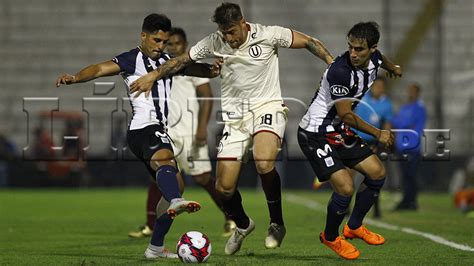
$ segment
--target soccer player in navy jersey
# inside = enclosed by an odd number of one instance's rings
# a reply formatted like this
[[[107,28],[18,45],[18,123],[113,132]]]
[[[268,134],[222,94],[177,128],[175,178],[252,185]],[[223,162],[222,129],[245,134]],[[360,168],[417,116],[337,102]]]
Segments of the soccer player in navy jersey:
[[[127,133],[127,141],[131,150],[145,165],[155,180],[163,196],[157,206],[157,218],[155,222],[155,228],[149,245],[145,253],[145,257],[150,259],[163,258],[177,258],[177,255],[168,251],[164,247],[164,238],[170,227],[175,216],[183,212],[194,212],[200,210],[199,202],[185,200],[181,197],[184,187],[183,180],[177,169],[171,144],[171,140],[167,133],[168,102],[171,88],[172,76],[164,77],[154,83],[151,92],[153,98],[130,92],[130,84],[140,77],[152,71],[171,58],[164,52],[171,28],[171,21],[165,15],[157,14],[150,14],[144,20],[140,37],[141,43],[138,47],[123,53],[110,60],[100,63],[89,65],[74,75],[64,74],[56,79],[56,86],[86,82],[100,77],[121,74],[125,82],[133,112]],[[220,67],[218,61],[214,65],[194,63],[180,72],[181,74],[212,78],[220,74]]]
[[[349,168],[356,170],[365,176],[364,183],[367,188],[357,193],[354,208],[348,222],[344,227],[343,233],[346,238],[362,238],[367,244],[378,245],[385,243],[384,237],[370,231],[361,223],[373,204],[383,186],[386,174],[384,166],[379,159],[371,150],[368,145],[349,128],[353,128],[376,137],[377,141],[386,146],[391,146],[394,141],[394,135],[388,130],[381,130],[371,125],[355,114],[353,110],[370,87],[376,78],[380,67],[386,70],[392,76],[401,76],[402,72],[400,67],[394,64],[377,49],[377,45],[380,35],[377,24],[373,22],[366,22],[354,25],[347,34],[349,51],[339,56],[335,60],[326,70],[321,81],[320,86],[299,125],[298,136],[299,145],[311,164],[313,169],[320,180],[330,182],[334,191],[328,204],[326,225],[325,229],[320,235],[320,241],[345,259],[355,259],[359,257],[360,253],[355,247],[339,235],[339,227],[348,209],[354,190],[353,181]]]

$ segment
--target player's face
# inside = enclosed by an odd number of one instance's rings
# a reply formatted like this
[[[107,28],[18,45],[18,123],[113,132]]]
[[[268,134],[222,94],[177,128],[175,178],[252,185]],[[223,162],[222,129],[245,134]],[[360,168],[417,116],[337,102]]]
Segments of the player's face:
[[[143,32],[141,34],[141,42],[142,40],[141,47],[142,51],[149,57],[153,59],[154,58],[158,58],[163,52],[165,48],[169,38],[169,34],[168,32],[164,32],[161,30],[158,31],[153,33],[149,33]]]
[[[354,38],[350,36],[348,39],[348,47],[350,55],[350,59],[351,63],[354,67],[362,69],[367,68],[370,58],[372,54],[376,49],[376,45],[372,46],[374,47],[369,48],[366,40],[364,39],[360,39]]]
[[[240,21],[234,24],[233,24],[229,27],[219,27],[219,31],[223,34],[224,41],[228,43],[231,47],[231,48],[236,49],[240,47],[246,40],[248,32],[247,25],[244,19],[241,19]]]
[[[416,86],[412,85],[410,85],[407,89],[407,94],[408,102],[413,102],[417,101],[419,96],[419,92]]]
[[[168,41],[167,46],[167,52],[174,56],[178,56],[186,52],[187,44],[184,40],[182,36],[178,34],[173,34],[175,35],[171,35]]]
[[[384,81],[380,80],[375,80],[372,86],[371,91],[371,95],[375,98],[377,99],[384,95],[385,91],[385,86]]]

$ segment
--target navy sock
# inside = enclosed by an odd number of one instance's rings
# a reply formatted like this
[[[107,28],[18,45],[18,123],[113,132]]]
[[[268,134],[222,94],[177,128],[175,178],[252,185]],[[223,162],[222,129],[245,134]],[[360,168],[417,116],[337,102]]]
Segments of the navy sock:
[[[340,195],[335,192],[333,193],[327,207],[327,215],[325,231],[325,236],[326,240],[330,241],[334,241],[339,235],[339,227],[347,212],[352,197],[348,195],[348,197]]]
[[[358,193],[357,192],[354,208],[348,223],[349,228],[356,229],[360,227],[365,216],[368,212],[372,206],[379,195],[381,189],[386,179],[373,180],[366,177],[364,181],[367,187],[366,189]]]
[[[174,219],[171,219],[167,213],[165,213],[155,220],[154,230],[151,238],[150,243],[155,246],[163,246],[164,244],[164,238],[165,236],[168,232],[172,224],[173,220]]]
[[[242,199],[240,194],[238,190],[236,190],[230,199],[223,199],[223,206],[227,216],[233,220],[239,228],[244,229],[248,228],[249,224],[250,221],[243,208],[242,203]]]
[[[176,168],[170,165],[164,165],[159,167],[156,173],[156,182],[164,198],[169,202],[173,199],[182,197],[179,190],[179,186],[176,175],[178,174]]]
[[[276,223],[280,225],[284,225],[282,212],[281,197],[281,182],[280,177],[278,173],[274,167],[271,171],[265,174],[260,174],[263,189],[265,194],[270,215],[270,223]]]

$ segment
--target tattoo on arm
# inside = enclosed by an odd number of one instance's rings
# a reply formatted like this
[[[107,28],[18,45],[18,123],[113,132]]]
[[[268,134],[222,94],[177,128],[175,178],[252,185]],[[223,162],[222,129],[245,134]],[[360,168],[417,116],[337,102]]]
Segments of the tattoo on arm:
[[[165,63],[156,69],[155,71],[157,71],[160,78],[163,77],[171,75],[176,73],[186,66],[187,65],[191,63],[192,61],[189,57],[185,56],[178,56],[180,57],[173,58],[169,60]]]
[[[313,38],[312,38],[307,42],[306,47],[306,49],[310,51],[310,52],[329,64],[333,61],[333,57],[328,50],[320,41]]]

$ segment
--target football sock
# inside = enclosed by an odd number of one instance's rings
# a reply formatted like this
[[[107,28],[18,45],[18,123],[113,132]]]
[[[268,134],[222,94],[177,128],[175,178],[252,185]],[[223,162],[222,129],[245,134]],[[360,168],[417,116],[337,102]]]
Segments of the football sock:
[[[201,184],[200,185],[208,192],[212,199],[220,210],[223,212],[226,220],[230,219],[228,215],[226,213],[223,206],[223,203],[217,192],[216,187],[215,189],[216,179],[209,173],[206,174],[209,175],[209,179],[207,183],[205,185]]]
[[[349,207],[350,202],[352,197],[348,195],[348,197],[340,195],[335,192],[334,191],[328,203],[327,210],[327,215],[325,231],[325,236],[326,240],[330,241],[334,241],[339,235],[339,227]]]
[[[156,183],[154,182],[150,182],[148,188],[147,203],[146,207],[147,221],[146,225],[152,230],[153,230],[156,218],[157,218],[156,209],[156,207],[162,195],[161,191],[158,188]]]
[[[276,223],[280,225],[284,225],[282,212],[281,197],[281,184],[280,177],[278,173],[274,167],[271,171],[265,174],[260,174],[261,179],[262,183],[262,187],[265,194],[270,215],[270,223]]]
[[[159,246],[160,247],[164,245],[164,240],[165,236],[168,232],[172,224],[173,220],[174,219],[171,219],[167,213],[165,213],[155,220],[154,230],[151,239],[150,244],[155,246]]]
[[[236,224],[238,228],[244,229],[248,228],[250,221],[243,208],[242,203],[242,199],[240,194],[238,190],[236,190],[233,195],[229,198],[223,199],[223,205],[226,213]]]
[[[159,167],[156,173],[156,182],[164,198],[169,202],[173,199],[177,198],[181,198],[178,181],[176,176],[177,172],[176,168],[170,165],[164,165]]]
[[[386,179],[373,180],[366,177],[364,183],[367,187],[366,189],[358,193],[357,193],[355,202],[353,210],[350,218],[347,224],[352,229],[356,229],[360,227],[365,216],[372,206],[379,195],[381,189]]]

